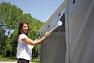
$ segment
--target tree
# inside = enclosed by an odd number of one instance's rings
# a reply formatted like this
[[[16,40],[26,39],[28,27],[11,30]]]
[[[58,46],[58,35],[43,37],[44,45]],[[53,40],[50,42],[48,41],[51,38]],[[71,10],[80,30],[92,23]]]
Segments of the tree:
[[[28,14],[25,13],[24,15],[23,11],[19,8],[18,9],[15,5],[11,5],[10,3],[1,2],[3,3],[0,3],[0,19],[4,20],[2,21],[6,23],[4,24],[7,24],[7,28],[11,29],[15,30],[14,31],[10,37],[2,35],[0,35],[1,36],[3,37],[2,41],[1,45],[2,43],[1,47],[3,48],[0,48],[1,52],[0,50],[0,54],[3,54],[3,56],[13,56],[11,55],[15,56],[16,54],[17,40],[18,25],[19,22],[23,20],[29,23],[30,27],[29,25],[30,33],[29,31],[29,36],[31,39],[35,39],[39,37],[39,36],[37,32],[38,30],[44,23],[37,19],[32,17],[31,14],[28,13]],[[37,53],[37,51],[35,47],[34,53]],[[4,34],[4,32],[0,31],[1,32]]]

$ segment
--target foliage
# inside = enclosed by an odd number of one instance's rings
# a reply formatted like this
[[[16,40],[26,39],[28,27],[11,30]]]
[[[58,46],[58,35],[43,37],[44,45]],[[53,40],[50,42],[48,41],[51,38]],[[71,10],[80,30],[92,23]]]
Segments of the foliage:
[[[37,32],[38,30],[44,23],[37,19],[32,17],[31,14],[27,13],[29,14],[23,13],[23,12],[19,7],[18,9],[15,5],[11,5],[10,3],[1,2],[3,3],[0,3],[0,19],[2,19],[5,23],[6,25],[7,23],[7,27],[5,28],[13,29],[14,31],[10,37],[5,36],[4,33],[6,33],[2,31],[3,29],[4,28],[0,28],[0,44],[1,42],[0,49],[0,54],[6,57],[7,56],[15,56],[16,54],[17,40],[18,25],[19,22],[23,20],[29,23],[30,27],[29,25],[29,32],[28,36],[32,39],[34,40],[35,39],[39,37],[39,34]],[[38,50],[36,49],[37,47],[33,50],[35,54],[36,53],[37,53]]]

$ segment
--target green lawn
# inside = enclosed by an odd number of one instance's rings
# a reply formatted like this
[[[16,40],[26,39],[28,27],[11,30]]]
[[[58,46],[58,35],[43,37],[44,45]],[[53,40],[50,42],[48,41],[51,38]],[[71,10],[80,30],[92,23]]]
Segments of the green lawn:
[[[16,61],[16,57],[2,57],[0,54],[0,61]],[[33,58],[35,59],[32,59],[32,63],[39,63],[39,60],[37,58]]]

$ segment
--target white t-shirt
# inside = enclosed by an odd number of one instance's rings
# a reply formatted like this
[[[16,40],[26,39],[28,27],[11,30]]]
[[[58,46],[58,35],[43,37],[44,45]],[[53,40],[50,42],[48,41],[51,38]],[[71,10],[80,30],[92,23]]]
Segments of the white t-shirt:
[[[22,59],[31,60],[32,58],[32,50],[33,46],[28,44],[27,44],[20,39],[26,38],[28,37],[24,34],[20,34],[18,38],[18,42],[17,51],[17,56],[16,54],[17,59],[22,58]]]

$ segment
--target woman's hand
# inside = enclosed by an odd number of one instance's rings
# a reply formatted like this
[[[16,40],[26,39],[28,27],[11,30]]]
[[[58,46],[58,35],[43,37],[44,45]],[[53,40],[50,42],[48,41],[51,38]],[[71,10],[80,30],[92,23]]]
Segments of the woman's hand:
[[[51,34],[51,32],[46,32],[45,35],[46,38],[50,36]]]

